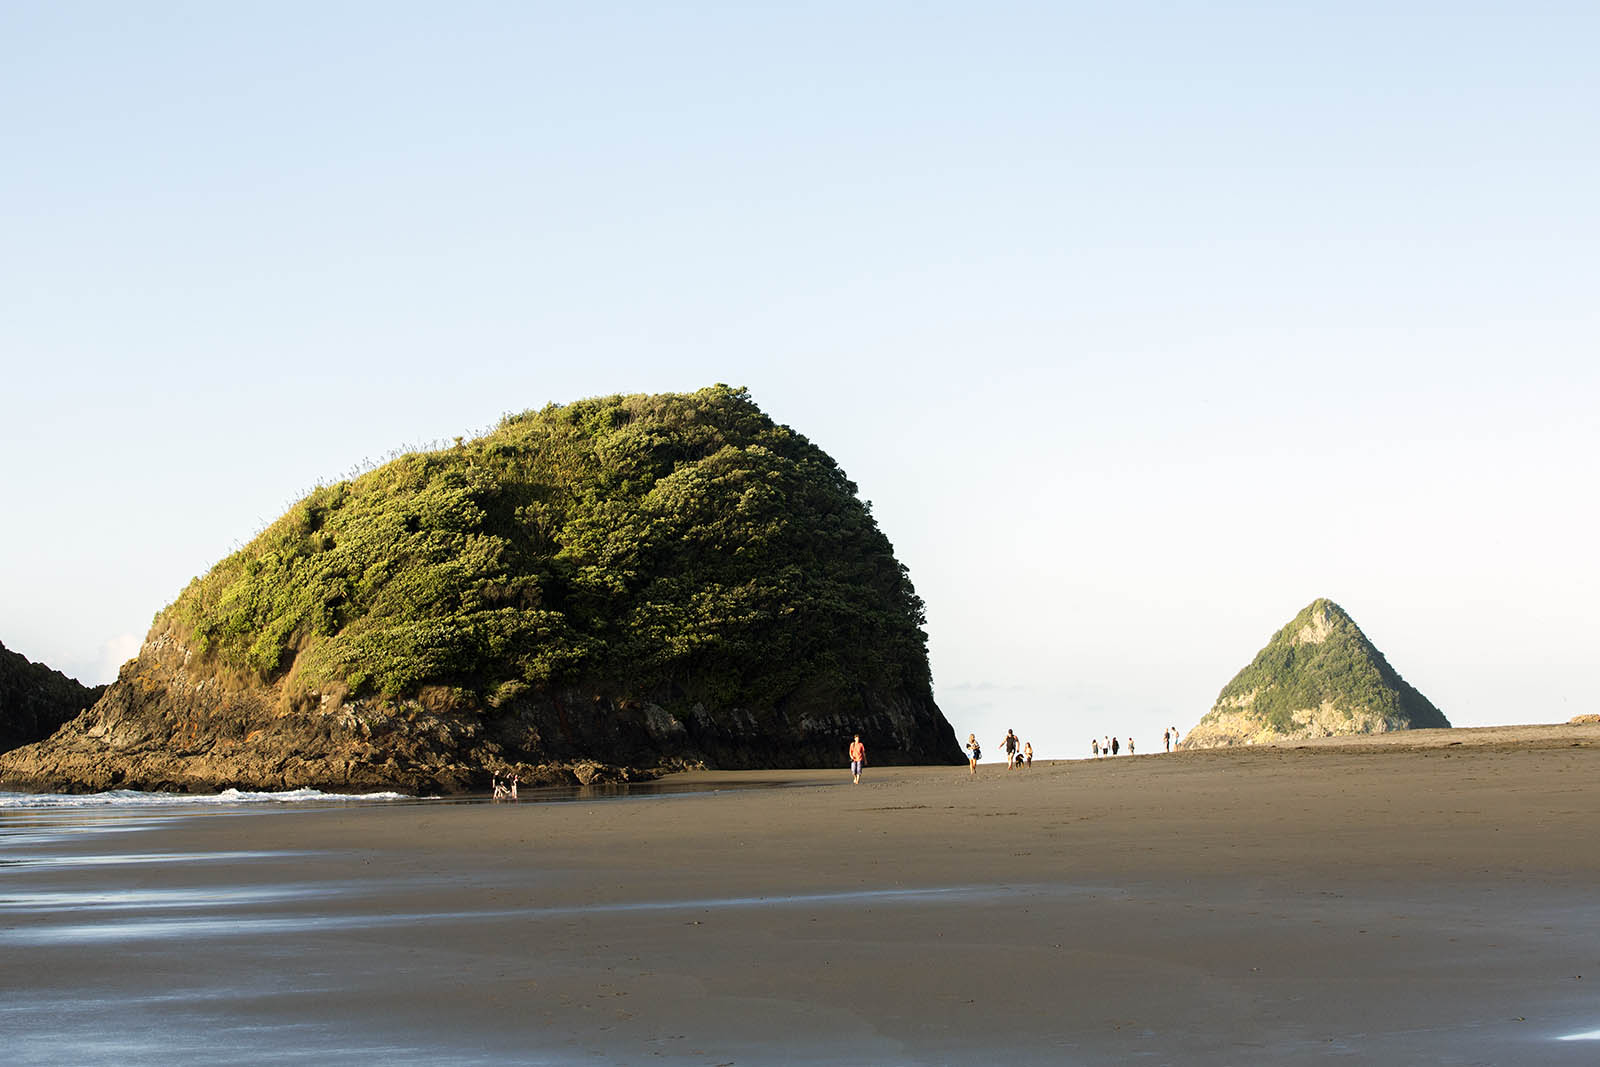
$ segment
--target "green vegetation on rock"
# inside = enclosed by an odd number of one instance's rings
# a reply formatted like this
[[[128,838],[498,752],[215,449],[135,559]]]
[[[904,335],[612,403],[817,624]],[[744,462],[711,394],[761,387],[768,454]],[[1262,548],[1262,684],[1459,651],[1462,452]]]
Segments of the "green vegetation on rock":
[[[1317,599],[1271,637],[1266,647],[1222,689],[1213,708],[1189,735],[1189,743],[1196,747],[1285,736],[1315,736],[1377,732],[1400,729],[1449,727],[1448,719],[1423,695],[1399,676],[1343,609],[1328,599]]]
[[[0,644],[0,752],[42,739],[95,702],[104,691],[105,686],[87,687],[43,664],[33,662]]]
[[[414,794],[488,789],[492,774],[519,774],[524,782],[627,781],[689,766],[741,768],[837,765],[852,731],[870,737],[875,762],[960,763],[954,733],[932,699],[921,602],[853,485],[821,449],[765,416],[743,391],[719,385],[691,395],[608,396],[509,417],[480,439],[402,456],[361,476],[313,491],[246,546],[191,583],[156,620],[140,651],[88,713],[48,739],[0,755],[0,774],[9,783],[46,789],[398,788]]]
[[[291,700],[338,696],[402,697],[440,686],[460,705],[495,707],[557,687],[576,686],[680,708],[698,704],[773,708],[803,689],[842,692],[864,685],[929,697],[922,604],[856,490],[830,458],[803,437],[765,417],[743,390],[717,386],[693,394],[597,398],[508,417],[488,435],[436,452],[408,454],[355,479],[317,489],[249,544],[190,585],[159,620],[216,668],[235,670],[256,683],[283,682]]]

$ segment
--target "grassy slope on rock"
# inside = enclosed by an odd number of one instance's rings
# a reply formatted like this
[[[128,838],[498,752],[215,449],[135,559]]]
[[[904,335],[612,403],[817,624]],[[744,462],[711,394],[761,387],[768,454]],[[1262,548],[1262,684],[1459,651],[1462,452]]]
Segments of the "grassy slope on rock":
[[[248,545],[186,588],[164,619],[215,665],[261,681],[284,680],[292,701],[329,694],[394,698],[441,686],[459,705],[495,706],[554,687],[581,685],[622,698],[758,708],[776,706],[801,689],[828,692],[869,684],[925,698],[929,692],[922,604],[853,485],[821,449],[765,416],[742,391],[719,385],[694,394],[597,398],[508,417],[490,435],[438,452],[408,454],[353,480],[317,489]]]
[[[1364,709],[1399,727],[1449,727],[1447,719],[1427,698],[1401,678],[1343,610],[1331,601],[1319,598],[1278,631],[1254,659],[1219,694],[1217,706],[1242,700],[1254,692],[1249,708],[1266,725],[1283,733],[1293,729],[1295,711],[1317,708],[1326,700],[1349,715],[1353,710]],[[1312,625],[1320,614],[1332,630],[1319,642],[1297,642],[1294,637]]]

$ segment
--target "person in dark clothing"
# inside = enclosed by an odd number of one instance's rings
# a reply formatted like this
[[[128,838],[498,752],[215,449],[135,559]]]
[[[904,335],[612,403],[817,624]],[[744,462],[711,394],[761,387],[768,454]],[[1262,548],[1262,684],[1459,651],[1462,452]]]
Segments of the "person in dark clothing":
[[[1007,755],[1008,769],[1015,769],[1020,742],[1013,730],[1009,729],[1003,741],[1003,747]]]

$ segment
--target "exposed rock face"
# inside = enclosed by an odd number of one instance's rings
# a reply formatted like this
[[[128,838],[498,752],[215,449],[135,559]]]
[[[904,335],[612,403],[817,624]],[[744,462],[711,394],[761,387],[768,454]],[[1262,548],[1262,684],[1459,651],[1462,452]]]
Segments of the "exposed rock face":
[[[97,704],[44,743],[27,745],[0,757],[0,786],[85,793],[119,788],[204,793],[231,787],[272,790],[312,787],[333,791],[399,790],[418,794],[481,791],[492,773],[520,773],[524,784],[606,783],[645,780],[672,771],[698,767],[742,768],[831,766],[841,762],[839,740],[856,731],[871,739],[876,762],[950,763],[927,705],[902,697],[820,715],[708,708],[694,704],[682,718],[655,704],[617,700],[578,690],[548,694],[501,714],[452,705],[450,693],[436,689],[408,699],[324,699],[310,711],[287,708],[281,685],[237,687],[205,669],[191,669],[195,654],[169,633],[154,633]]]
[[[36,663],[0,644],[0,752],[42,739],[97,700],[106,687],[87,687],[42,664]]]
[[[9,788],[214,790],[228,787],[455,792],[486,788],[491,773],[519,773],[525,782],[628,780],[692,766],[739,768],[843,765],[850,734],[861,732],[876,763],[963,763],[954,733],[932,699],[920,602],[852,485],[818,448],[763,416],[742,392],[720,387],[689,396],[607,398],[510,418],[489,437],[435,453],[405,456],[356,480],[318,490],[244,549],[193,583],[156,621],[140,652],[95,706],[46,741],[0,756],[0,782]]]
[[[1203,748],[1301,738],[1380,733],[1403,729],[1449,727],[1449,721],[1430,701],[1400,677],[1342,609],[1329,600],[1319,598],[1276,633],[1266,647],[1221,692],[1214,706],[1189,733],[1179,747]]]

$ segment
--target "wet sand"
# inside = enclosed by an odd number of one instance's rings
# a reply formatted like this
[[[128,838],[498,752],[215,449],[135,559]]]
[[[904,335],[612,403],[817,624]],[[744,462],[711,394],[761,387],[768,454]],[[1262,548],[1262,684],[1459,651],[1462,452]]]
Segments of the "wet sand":
[[[1600,857],[1595,831],[1600,725],[1427,732],[1366,741],[1036,764],[1031,770],[870,767],[858,787],[846,771],[687,776],[685,784],[776,783],[782,786],[576,803],[425,803],[289,811],[0,820],[0,1024],[13,1062],[484,1063],[1171,1063],[1591,1063],[1600,1041],[1574,1038],[1600,1029]]]

